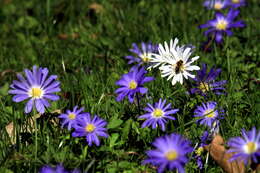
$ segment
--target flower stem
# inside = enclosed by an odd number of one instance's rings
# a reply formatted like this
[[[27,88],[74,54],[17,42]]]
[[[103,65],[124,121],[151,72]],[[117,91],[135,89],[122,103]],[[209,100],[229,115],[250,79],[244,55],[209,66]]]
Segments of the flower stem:
[[[140,104],[139,97],[138,93],[136,93],[136,97],[137,101],[138,110],[139,116],[141,112],[140,108]]]
[[[36,113],[36,109],[34,106],[33,111],[33,116],[35,128],[35,154],[34,152],[35,156],[34,163],[35,161],[34,166],[34,172],[36,173],[37,171],[36,167],[37,153],[38,146],[37,139],[37,134],[38,136],[37,131],[37,120],[36,115],[37,111]]]

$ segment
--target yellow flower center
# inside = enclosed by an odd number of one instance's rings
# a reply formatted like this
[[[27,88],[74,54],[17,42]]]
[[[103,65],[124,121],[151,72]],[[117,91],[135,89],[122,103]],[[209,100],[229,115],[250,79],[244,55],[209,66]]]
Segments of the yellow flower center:
[[[213,109],[209,109],[204,112],[205,117],[210,118],[214,118],[216,116],[214,110]]]
[[[248,154],[252,154],[252,153],[256,152],[257,148],[257,147],[256,143],[252,142],[248,142],[245,147],[246,151]]]
[[[239,0],[232,0],[232,3],[239,3],[241,1]]]
[[[199,89],[203,92],[209,91],[209,85],[205,82],[201,82],[199,85]]]
[[[219,30],[226,30],[227,26],[228,23],[224,20],[222,20],[218,21],[218,23],[216,24],[216,28]]]
[[[204,148],[203,147],[199,147],[195,152],[198,156],[200,156],[204,150]]]
[[[129,84],[129,88],[132,89],[136,89],[137,85],[137,84],[133,79]]]
[[[172,150],[168,151],[165,155],[166,159],[170,161],[171,161],[175,160],[178,156],[178,154],[175,150]]]
[[[77,116],[73,113],[70,113],[68,116],[70,120],[74,120],[76,117]]]
[[[141,57],[142,61],[146,63],[150,61],[150,59],[147,53],[145,53],[141,55]]]
[[[94,131],[96,127],[92,124],[88,124],[85,128],[86,132],[90,132],[89,133]]]
[[[220,3],[215,3],[214,7],[216,10],[220,10],[222,8],[222,4]]]
[[[35,99],[36,98],[41,98],[43,95],[43,90],[41,88],[37,87],[35,87],[31,88],[31,90],[29,91],[29,95],[33,98]]]
[[[156,108],[153,112],[153,116],[157,118],[160,117],[161,117],[165,114],[164,113],[161,109]]]

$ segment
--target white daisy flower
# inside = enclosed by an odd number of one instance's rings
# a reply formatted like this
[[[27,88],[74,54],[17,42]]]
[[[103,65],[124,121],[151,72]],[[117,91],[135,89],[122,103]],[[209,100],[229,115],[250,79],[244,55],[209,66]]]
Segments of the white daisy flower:
[[[178,46],[178,40],[176,37],[173,43],[172,39],[170,42],[170,46],[165,42],[163,48],[163,44],[159,44],[159,48],[158,50],[159,54],[155,54],[153,58],[151,60],[154,64],[149,68],[154,67],[152,68],[159,67],[161,74],[162,77],[168,77],[167,80],[173,79],[172,80],[172,85],[174,85],[178,82],[182,84],[183,84],[183,77],[187,79],[189,78],[187,77],[193,78],[196,76],[190,73],[190,71],[196,70],[200,70],[200,67],[191,64],[198,59],[199,59],[199,56],[196,56],[190,59],[190,57],[192,53],[192,48],[189,46]]]

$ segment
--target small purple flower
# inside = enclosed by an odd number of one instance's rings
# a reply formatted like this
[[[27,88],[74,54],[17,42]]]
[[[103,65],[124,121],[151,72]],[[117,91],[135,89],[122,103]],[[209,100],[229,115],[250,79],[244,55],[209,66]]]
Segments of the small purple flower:
[[[229,6],[231,6],[233,8],[237,8],[243,6],[247,5],[246,4],[246,0],[229,0]]]
[[[256,163],[257,163],[257,157],[260,157],[260,131],[257,131],[255,127],[250,131],[245,131],[243,128],[242,133],[242,137],[234,137],[230,139],[229,139],[228,143],[227,143],[230,148],[227,152],[230,153],[235,153],[230,159],[231,162],[235,160],[243,161],[246,164],[250,163],[251,160]]]
[[[226,90],[225,89],[223,85],[225,85],[227,81],[226,80],[216,81],[215,81],[221,72],[221,69],[217,69],[211,68],[208,74],[207,71],[207,65],[205,64],[203,64],[201,70],[197,71],[197,75],[196,76],[193,80],[196,82],[195,87],[196,88],[192,88],[190,91],[192,94],[197,93],[202,94],[200,95],[206,96],[207,93],[211,91],[212,92],[218,95],[222,94],[224,93],[220,91]]]
[[[229,0],[206,0],[203,4],[203,6],[207,7],[208,9],[212,9],[219,10],[227,8],[229,4]]]
[[[85,136],[89,146],[92,146],[93,141],[98,147],[100,144],[100,140],[99,142],[98,136],[104,137],[106,138],[108,137],[107,130],[105,127],[107,123],[107,122],[95,115],[93,119],[91,119],[91,115],[88,113],[85,114],[87,115],[82,116],[77,119],[77,123],[75,125],[75,130],[72,134],[73,137],[80,137]]]
[[[62,127],[64,127],[66,124],[68,128],[68,130],[71,130],[72,126],[74,128],[75,123],[76,125],[77,118],[81,117],[79,116],[83,116],[87,113],[81,112],[85,109],[83,108],[78,109],[78,106],[75,106],[72,111],[70,110],[68,110],[67,109],[66,114],[62,114],[58,117],[61,119],[63,119],[62,123]]]
[[[142,162],[145,164],[149,163],[153,165],[158,167],[158,172],[161,173],[166,169],[170,170],[177,169],[179,173],[184,173],[185,171],[184,166],[188,161],[188,159],[186,155],[192,152],[194,150],[193,149],[190,145],[191,143],[180,135],[178,134],[172,133],[172,134],[161,137],[156,138],[152,145],[157,148],[154,150],[150,150],[146,152],[148,158]]]
[[[218,12],[215,13],[215,19],[211,20],[210,20],[205,24],[198,26],[201,28],[209,28],[208,30],[204,32],[204,35],[214,37],[217,43],[221,43],[223,38],[223,34],[227,34],[227,36],[230,36],[234,33],[230,30],[233,28],[236,28],[245,27],[245,25],[243,21],[236,21],[235,23],[234,19],[238,16],[239,12],[239,10],[230,9],[226,17],[222,13]]]
[[[146,114],[139,116],[139,119],[143,119],[144,118],[146,119],[142,125],[142,128],[150,126],[152,126],[153,129],[157,127],[159,125],[164,132],[165,130],[165,124],[167,121],[167,119],[174,120],[175,120],[175,118],[169,115],[174,114],[180,110],[178,109],[171,109],[171,103],[170,103],[165,106],[166,102],[166,100],[162,101],[162,99],[161,98],[157,104],[156,102],[154,106],[148,103],[144,110],[148,112]]]
[[[49,100],[50,100],[54,101],[59,100],[59,96],[58,96],[53,93],[61,91],[60,90],[60,82],[56,81],[57,77],[56,75],[51,75],[47,77],[49,72],[47,68],[43,68],[35,66],[33,66],[33,70],[31,71],[27,69],[24,70],[26,76],[26,80],[21,74],[16,75],[19,80],[20,81],[14,80],[13,83],[10,87],[11,87],[11,90],[9,90],[9,94],[14,94],[13,101],[16,102],[20,102],[29,99],[25,107],[25,113],[29,113],[31,112],[33,107],[35,106],[37,111],[41,114],[45,112],[45,108],[49,107],[50,105],[48,101]]]
[[[118,101],[122,101],[125,96],[128,96],[129,101],[132,103],[134,100],[134,98],[135,94],[139,92],[139,93],[144,94],[148,91],[148,89],[143,87],[143,84],[151,81],[155,79],[152,77],[147,77],[143,76],[148,72],[142,67],[140,68],[136,68],[128,73],[123,75],[120,80],[117,81],[116,84],[117,85],[121,87],[116,90],[115,93],[119,95],[117,96],[116,100]]]
[[[60,164],[55,167],[54,168],[48,165],[43,166],[40,170],[40,173],[68,173],[70,172],[66,171],[62,164]]]
[[[137,65],[142,65],[150,62],[150,60],[153,55],[153,53],[157,53],[158,51],[158,45],[154,45],[150,43],[146,43],[142,42],[141,44],[141,48],[140,50],[136,43],[134,43],[132,44],[132,48],[128,50],[131,52],[134,54],[135,54],[135,56],[129,55],[125,57],[128,61],[129,59],[128,64],[137,63],[139,64]]]
[[[202,160],[201,156],[204,150],[204,146],[207,145],[208,140],[209,136],[209,135],[208,131],[204,131],[203,134],[200,139],[200,142],[196,150],[195,151],[195,155],[194,159],[195,158],[197,162],[197,165],[200,170],[203,169],[204,165],[203,161]]]
[[[215,126],[216,123],[218,123],[219,115],[220,114],[218,110],[217,109],[217,103],[212,101],[206,103],[202,103],[202,106],[197,106],[196,110],[194,112],[194,117],[197,117],[200,118],[196,121],[200,124],[203,125],[205,125],[211,128]]]

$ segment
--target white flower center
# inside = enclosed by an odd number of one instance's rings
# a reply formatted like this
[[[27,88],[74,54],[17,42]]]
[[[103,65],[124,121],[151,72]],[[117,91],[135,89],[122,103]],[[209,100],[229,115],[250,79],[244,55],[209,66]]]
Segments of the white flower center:
[[[213,109],[208,109],[207,111],[206,109],[204,113],[205,117],[210,118],[214,118],[216,115]]]
[[[218,3],[215,3],[214,7],[216,10],[220,10],[223,6],[222,4],[217,2]]]
[[[183,71],[184,69],[184,65],[182,60],[179,60],[175,65],[175,73],[177,74]]]
[[[252,153],[256,152],[257,148],[257,144],[254,142],[248,142],[244,147],[245,152],[248,154],[252,154]]]
[[[219,20],[216,25],[216,28],[219,30],[226,30],[228,23],[226,20]]]
[[[33,99],[37,99],[42,98],[42,97],[44,93],[44,91],[39,87],[32,87],[29,91],[29,93],[28,93],[30,97],[35,98]]]

